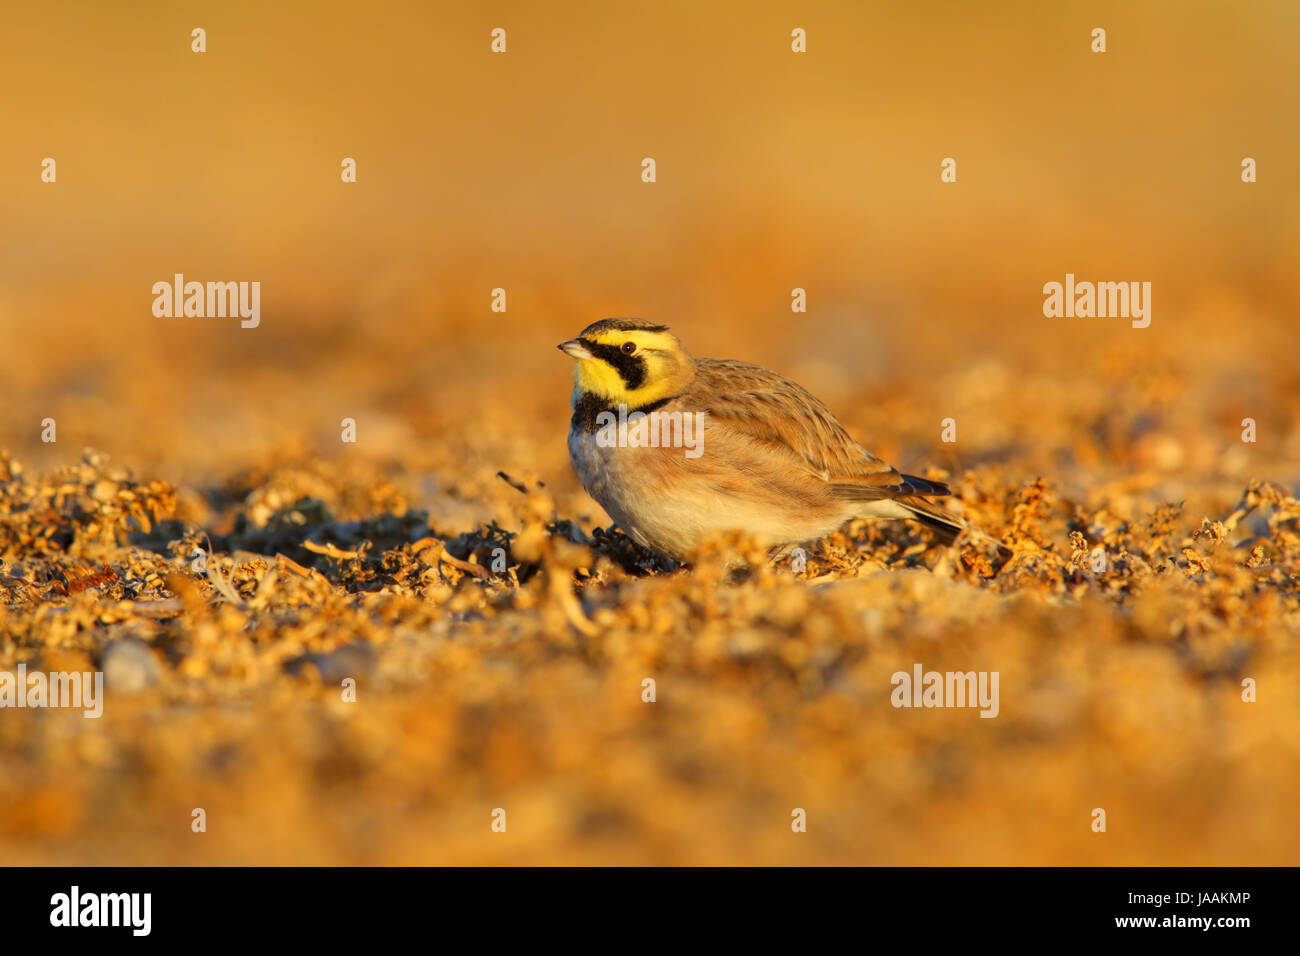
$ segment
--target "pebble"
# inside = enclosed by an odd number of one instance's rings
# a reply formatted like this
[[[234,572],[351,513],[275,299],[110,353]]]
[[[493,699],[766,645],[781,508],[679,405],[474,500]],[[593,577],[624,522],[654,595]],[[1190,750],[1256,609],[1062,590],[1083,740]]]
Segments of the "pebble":
[[[158,663],[148,645],[136,639],[122,639],[110,643],[103,653],[102,664],[106,686],[112,691],[122,693],[138,693],[157,684],[160,676]]]

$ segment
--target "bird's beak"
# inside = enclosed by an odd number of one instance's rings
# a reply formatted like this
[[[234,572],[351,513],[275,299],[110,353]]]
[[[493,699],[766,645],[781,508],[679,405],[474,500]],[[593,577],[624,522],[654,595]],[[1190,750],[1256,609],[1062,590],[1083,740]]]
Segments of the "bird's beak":
[[[580,339],[572,339],[559,344],[557,348],[574,358],[580,360],[593,358],[593,356],[584,345]]]

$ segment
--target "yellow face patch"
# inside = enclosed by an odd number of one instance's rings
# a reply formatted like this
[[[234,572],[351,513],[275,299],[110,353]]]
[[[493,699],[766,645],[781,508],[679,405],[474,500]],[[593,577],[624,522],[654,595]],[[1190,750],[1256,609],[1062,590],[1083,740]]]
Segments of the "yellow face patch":
[[[606,330],[598,333],[586,340],[599,344],[620,347],[626,342],[633,342],[637,347],[637,351],[648,350],[678,351],[680,347],[675,337],[671,333],[640,330],[619,331],[615,330]]]
[[[629,390],[617,370],[602,359],[578,359],[575,371],[575,384],[580,391],[592,393],[616,401],[627,401],[626,396]]]
[[[580,340],[592,353],[592,357],[579,359],[575,372],[575,383],[579,391],[594,394],[615,403],[624,403],[630,408],[637,408],[671,396],[676,390],[684,357],[679,343],[671,333],[640,330],[606,330]],[[636,346],[630,354],[623,349],[628,342]]]

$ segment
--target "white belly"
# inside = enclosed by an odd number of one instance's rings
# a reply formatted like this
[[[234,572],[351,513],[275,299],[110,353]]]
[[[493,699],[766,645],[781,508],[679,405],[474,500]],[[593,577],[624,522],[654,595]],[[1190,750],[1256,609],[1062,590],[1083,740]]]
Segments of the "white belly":
[[[587,492],[603,507],[613,521],[639,544],[680,559],[710,534],[739,529],[770,545],[808,541],[836,530],[851,514],[803,514],[786,507],[764,507],[752,498],[724,492],[710,479],[707,463],[686,458],[680,449],[650,449],[599,445],[594,434],[572,429],[568,440],[572,463]]]

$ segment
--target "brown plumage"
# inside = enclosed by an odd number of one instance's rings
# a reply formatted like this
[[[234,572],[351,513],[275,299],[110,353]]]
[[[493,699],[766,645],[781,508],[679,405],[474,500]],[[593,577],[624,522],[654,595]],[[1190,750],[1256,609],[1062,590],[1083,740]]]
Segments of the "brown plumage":
[[[572,462],[585,487],[621,528],[642,544],[677,558],[685,557],[709,532],[743,528],[773,546],[816,540],[854,517],[908,518],[923,522],[949,544],[965,526],[926,499],[951,494],[946,485],[898,472],[856,442],[825,405],[800,385],[772,370],[740,361],[692,358],[666,327],[628,318],[597,322],[560,348],[578,359],[569,444]],[[664,425],[690,421],[665,439]],[[649,417],[633,426],[637,411]],[[622,432],[612,423],[628,423]]]

